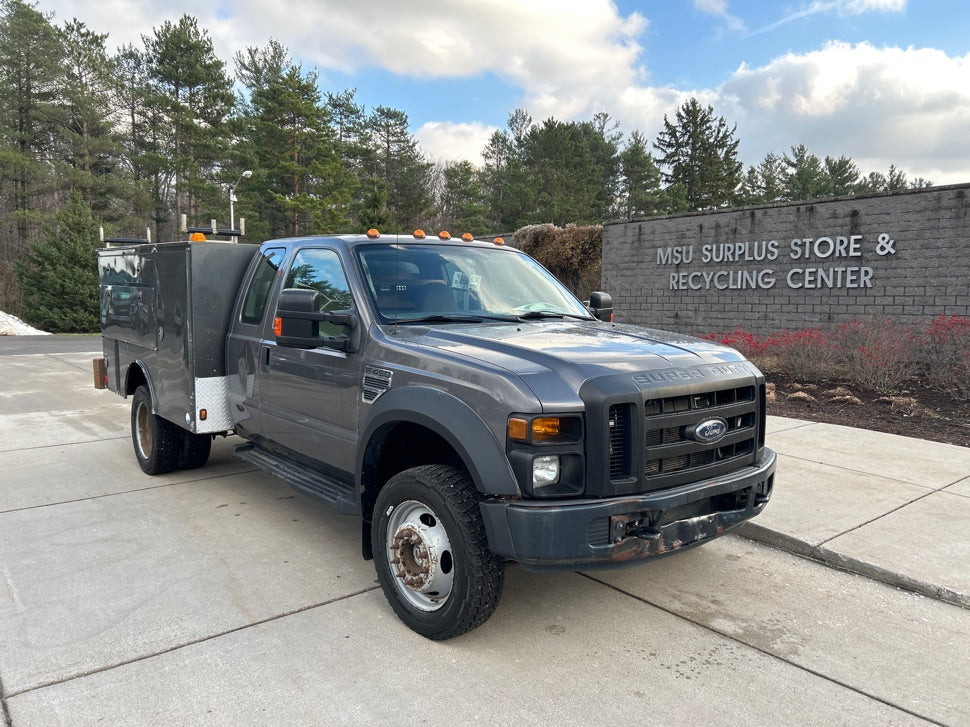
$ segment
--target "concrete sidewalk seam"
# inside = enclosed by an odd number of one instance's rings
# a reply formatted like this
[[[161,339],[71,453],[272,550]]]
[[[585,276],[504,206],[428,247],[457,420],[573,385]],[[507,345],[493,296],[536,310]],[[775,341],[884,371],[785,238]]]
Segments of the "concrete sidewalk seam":
[[[961,593],[948,588],[914,578],[820,546],[815,546],[783,533],[777,532],[751,522],[747,522],[734,532],[746,539],[764,544],[800,557],[815,561],[831,567],[894,587],[909,591],[965,609],[970,609],[970,594]]]
[[[820,549],[829,542],[848,534],[859,530],[865,527],[899,511],[913,504],[921,501],[939,492],[938,490],[932,490],[898,506],[842,532],[827,538],[818,543],[815,548]]]
[[[19,512],[91,501],[153,491],[177,486],[208,482],[214,480],[262,471],[258,468],[252,467],[229,473],[217,474],[206,477],[169,482],[165,482],[155,485],[139,488],[109,492],[68,500],[63,500],[4,510],[0,510],[0,515]]]
[[[374,585],[351,593],[332,598],[322,602],[308,605],[213,634],[175,645],[159,651],[134,657],[126,660],[55,679],[4,695],[5,700],[72,681],[151,659],[237,633],[242,631],[330,605],[378,590],[380,586]]]
[[[918,487],[925,490],[930,494],[937,491],[933,486],[918,483],[896,478],[885,474],[877,474],[870,471],[854,469],[818,459],[814,459],[800,456],[784,452],[775,451],[778,455],[787,459],[791,459],[818,465],[862,476],[875,477],[891,482],[914,487]],[[949,487],[960,482],[966,478],[961,478],[944,486]]]
[[[3,684],[2,675],[0,675],[0,714],[2,714],[4,727],[12,727],[12,719],[9,712]]]
[[[99,439],[76,441],[47,445],[43,445],[32,447],[17,447],[13,449],[0,449],[0,453],[26,452],[49,449],[71,447],[77,445],[91,444],[101,442],[105,442],[131,439],[129,434],[111,437],[107,437]]]

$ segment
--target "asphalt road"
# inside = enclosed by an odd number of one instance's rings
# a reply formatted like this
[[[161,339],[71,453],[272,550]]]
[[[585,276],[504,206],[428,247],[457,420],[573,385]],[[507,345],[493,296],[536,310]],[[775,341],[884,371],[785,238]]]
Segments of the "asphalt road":
[[[101,339],[99,335],[93,334],[86,335],[44,335],[22,336],[0,336],[0,356],[53,353],[100,352],[101,348]]]
[[[244,725],[395,724],[597,725],[648,722],[672,725],[883,724],[970,724],[970,695],[952,665],[965,665],[970,612],[730,536],[688,552],[619,572],[536,575],[510,566],[503,599],[492,619],[471,634],[443,643],[424,640],[397,621],[376,584],[372,564],[360,559],[358,522],[295,493],[278,480],[231,457],[232,440],[218,440],[207,468],[152,478],[142,474],[133,457],[128,430],[128,401],[91,387],[91,360],[100,346],[60,353],[60,342],[46,336],[48,349],[4,357],[0,391],[0,693],[7,727],[63,725]]]

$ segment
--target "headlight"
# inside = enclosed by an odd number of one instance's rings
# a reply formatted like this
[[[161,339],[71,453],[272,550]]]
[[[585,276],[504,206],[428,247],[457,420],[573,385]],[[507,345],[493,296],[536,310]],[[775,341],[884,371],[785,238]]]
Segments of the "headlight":
[[[535,444],[554,444],[577,443],[582,440],[583,433],[582,418],[576,415],[548,416],[513,415],[509,418],[507,433],[511,441]]]
[[[533,460],[533,465],[532,482],[534,488],[548,487],[557,484],[560,478],[560,457],[557,455],[536,456]]]

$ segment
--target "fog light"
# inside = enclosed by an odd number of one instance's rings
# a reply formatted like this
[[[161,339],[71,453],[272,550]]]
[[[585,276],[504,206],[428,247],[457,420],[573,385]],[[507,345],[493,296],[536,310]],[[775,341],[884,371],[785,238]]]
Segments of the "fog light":
[[[560,472],[560,457],[557,455],[547,455],[534,458],[533,463],[533,487],[537,489],[554,485],[559,482]]]

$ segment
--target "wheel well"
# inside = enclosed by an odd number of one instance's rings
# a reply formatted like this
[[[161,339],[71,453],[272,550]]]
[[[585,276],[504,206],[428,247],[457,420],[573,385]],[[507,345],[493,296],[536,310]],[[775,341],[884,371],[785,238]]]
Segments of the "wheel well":
[[[125,382],[125,395],[132,395],[139,386],[148,384],[147,379],[143,370],[137,363],[133,363],[129,366]]]
[[[378,429],[370,439],[362,464],[361,481],[361,512],[363,520],[362,544],[364,558],[372,559],[370,532],[374,504],[381,489],[387,481],[397,473],[420,465],[443,464],[467,473],[467,468],[458,453],[443,437],[424,426],[410,422],[390,422]]]

